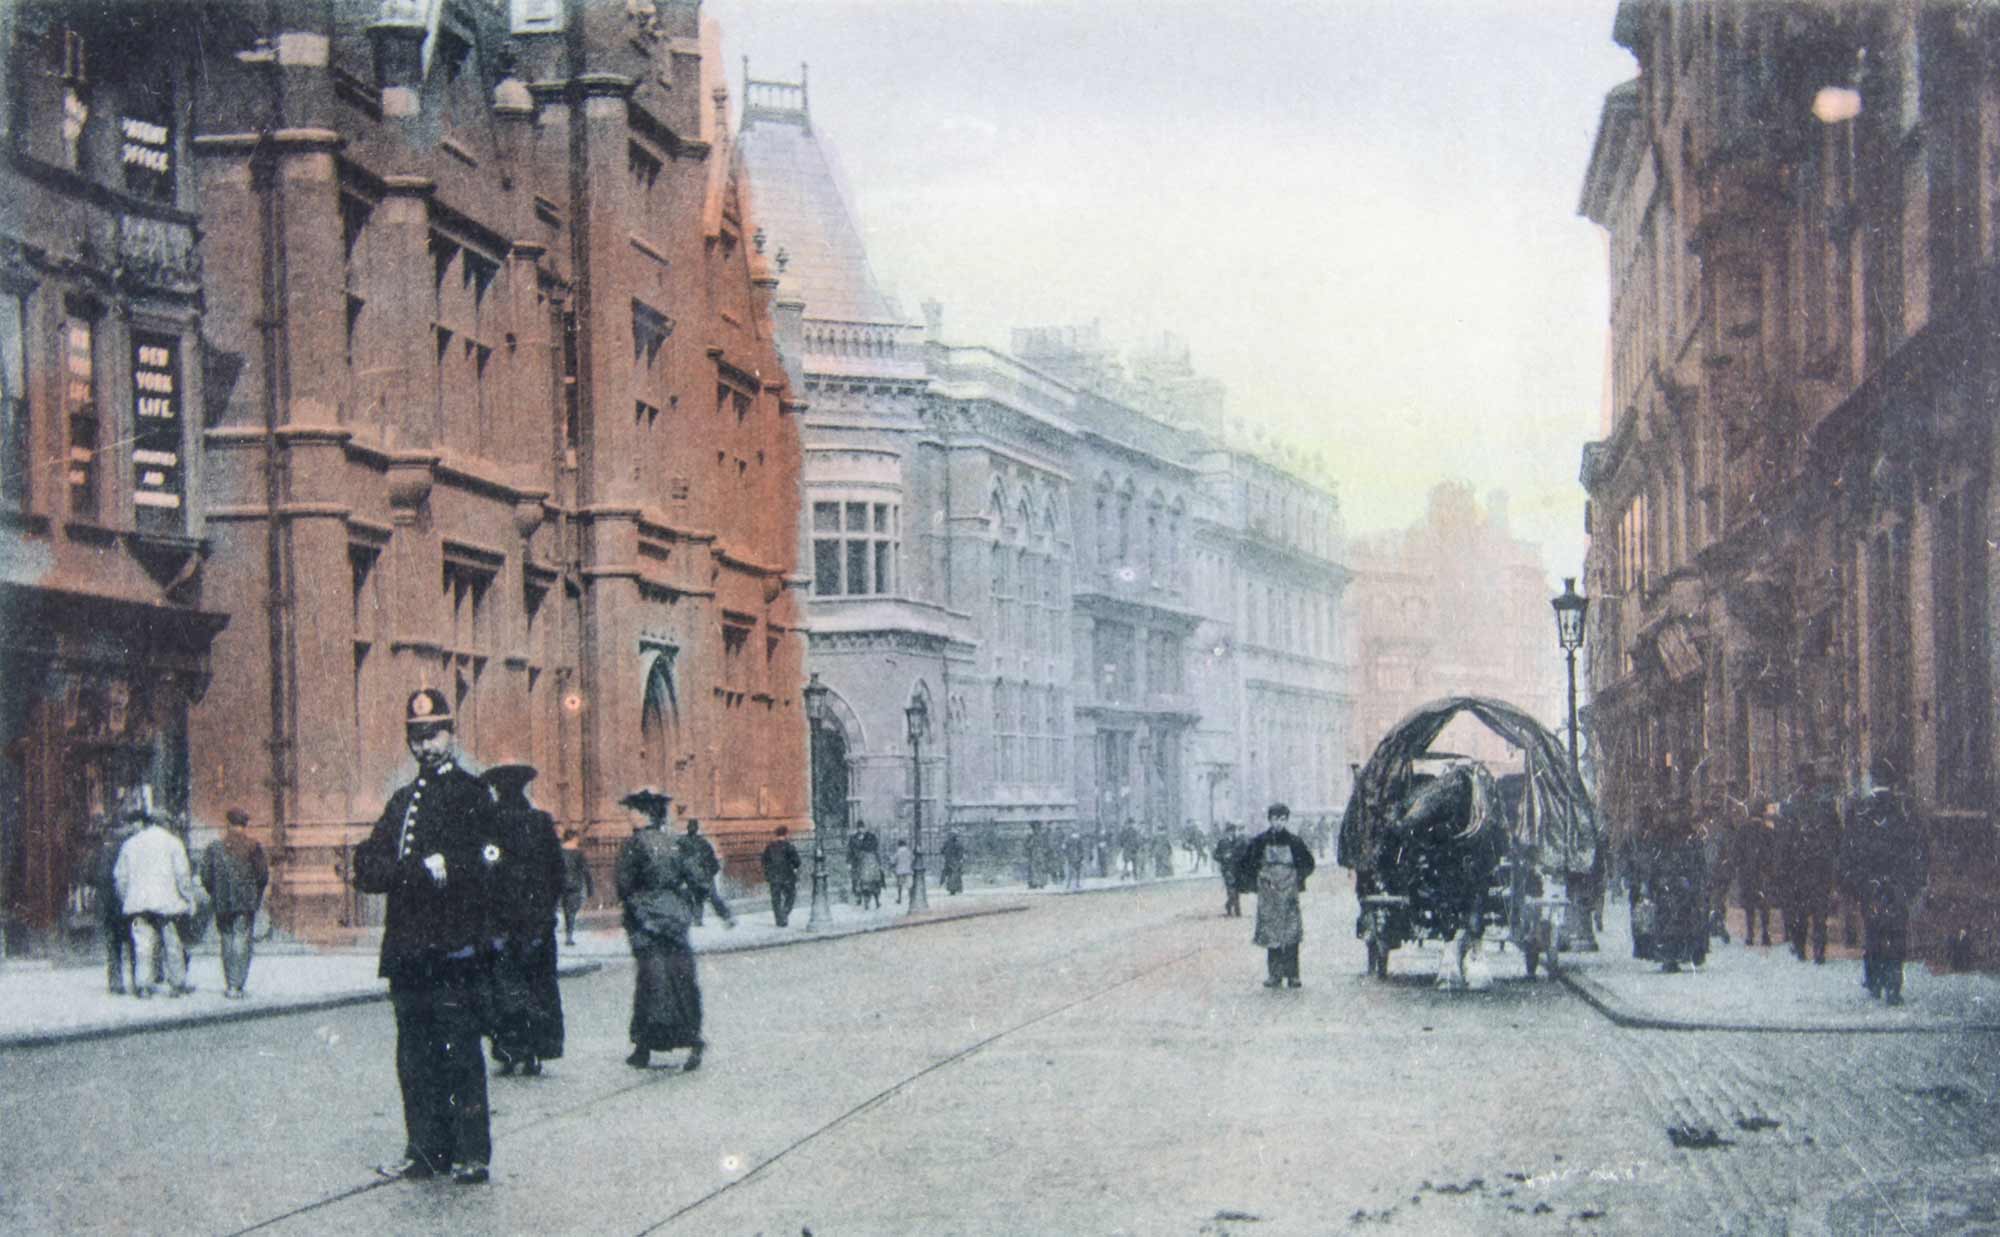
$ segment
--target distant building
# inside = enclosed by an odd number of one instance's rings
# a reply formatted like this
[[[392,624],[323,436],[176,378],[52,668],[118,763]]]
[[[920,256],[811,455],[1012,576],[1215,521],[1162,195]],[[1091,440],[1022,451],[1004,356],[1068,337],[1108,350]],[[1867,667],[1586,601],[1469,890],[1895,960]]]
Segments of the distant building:
[[[72,924],[112,791],[144,790],[200,828],[243,806],[275,857],[272,909],[289,929],[319,933],[367,924],[380,909],[346,887],[344,860],[406,770],[402,701],[418,685],[445,691],[471,762],[529,761],[542,771],[533,793],[605,863],[628,828],[618,797],[647,782],[672,792],[677,812],[699,817],[740,874],[776,824],[804,825],[803,637],[795,559],[799,457],[795,407],[769,333],[770,276],[756,262],[692,2],[621,6],[560,6],[310,0],[271,8],[25,4],[0,9],[9,87],[6,217],[8,453],[61,466],[10,471],[6,693],[0,797],[10,941],[49,942]]]
[[[1815,760],[1854,786],[1885,761],[1923,815],[1931,838],[1932,886],[1914,930],[1917,947],[1936,953],[1963,931],[1986,960],[2000,956],[2000,873],[1992,844],[1996,668],[1991,589],[1995,559],[1993,407],[2000,189],[1989,172],[2000,133],[2000,18],[1980,6],[1625,3],[1618,7],[1612,36],[1639,59],[1640,76],[1607,95],[1578,210],[1607,230],[1611,271],[1611,397],[1604,437],[1584,448],[1582,481],[1590,496],[1588,715],[1612,826],[1628,831],[1660,802],[1785,795],[1800,761]]]
[[[1498,698],[1523,709],[1560,737],[1567,728],[1564,670],[1549,602],[1554,593],[1537,545],[1515,537],[1508,525],[1505,494],[1495,492],[1483,508],[1466,482],[1446,482],[1431,490],[1425,518],[1406,529],[1356,537],[1350,548],[1355,577],[1349,598],[1354,627],[1357,709],[1349,761],[1365,762],[1388,731],[1420,705],[1448,695],[1474,695]],[[1508,750],[1499,738],[1467,726],[1461,740],[1471,756],[1500,760]]]
[[[1126,361],[1093,324],[1016,330],[1012,354],[946,343],[942,306],[927,305],[920,329],[875,284],[827,142],[811,118],[805,83],[750,78],[740,144],[754,208],[781,274],[778,332],[794,388],[803,393],[808,521],[799,534],[812,570],[810,667],[829,690],[829,717],[815,732],[816,812],[837,830],[861,817],[897,833],[907,828],[914,785],[904,710],[921,697],[933,717],[922,780],[927,825],[958,827],[978,866],[1015,872],[1029,827],[1115,831],[1129,820],[1152,827],[1244,815],[1239,795],[1290,797],[1297,807],[1330,810],[1344,794],[1345,680],[1338,656],[1339,520],[1331,490],[1291,467],[1221,443],[1223,389],[1194,371],[1187,347],[1170,336]],[[1279,615],[1237,649],[1240,605]]]

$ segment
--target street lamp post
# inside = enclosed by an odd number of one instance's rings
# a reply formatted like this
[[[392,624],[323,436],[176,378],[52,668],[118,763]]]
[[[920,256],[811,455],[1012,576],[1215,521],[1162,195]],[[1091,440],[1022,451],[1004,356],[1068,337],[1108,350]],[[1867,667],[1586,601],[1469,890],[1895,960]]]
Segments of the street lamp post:
[[[832,915],[828,886],[823,827],[818,815],[817,778],[817,754],[820,730],[826,719],[826,699],[830,692],[814,671],[803,691],[806,712],[809,724],[809,778],[811,814],[814,826],[812,888],[808,930],[817,930],[831,923]]]
[[[1575,577],[1565,577],[1563,593],[1550,601],[1556,617],[1560,645],[1566,656],[1568,681],[1567,694],[1568,716],[1568,753],[1573,773],[1580,777],[1578,749],[1576,674],[1576,655],[1583,642],[1583,627],[1589,604],[1588,599],[1574,591]]]
[[[928,909],[922,836],[923,803],[922,758],[922,743],[928,735],[929,714],[925,698],[918,694],[906,708],[908,733],[912,749],[912,780],[913,784],[912,825],[913,868],[908,913],[913,914]]]

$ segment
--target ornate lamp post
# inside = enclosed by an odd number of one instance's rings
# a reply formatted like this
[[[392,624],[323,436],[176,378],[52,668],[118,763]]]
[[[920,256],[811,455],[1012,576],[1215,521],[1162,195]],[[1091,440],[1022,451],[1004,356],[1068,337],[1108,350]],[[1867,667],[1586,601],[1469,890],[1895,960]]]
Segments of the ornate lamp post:
[[[818,674],[813,672],[802,692],[809,725],[809,753],[811,812],[814,827],[812,885],[808,930],[817,930],[831,922],[832,915],[827,881],[824,833],[818,813],[817,778],[819,734],[827,718],[826,700],[831,691],[820,682]]]
[[[913,785],[912,828],[913,869],[908,911],[912,914],[928,909],[922,836],[923,805],[922,744],[928,736],[929,717],[927,702],[918,694],[906,708],[908,734],[912,749],[912,781]]]
[[[1584,623],[1589,604],[1588,599],[1574,591],[1575,577],[1565,577],[1564,592],[1550,601],[1556,617],[1560,647],[1565,651],[1568,675],[1568,751],[1573,773],[1580,776],[1577,731],[1576,654],[1583,641]]]

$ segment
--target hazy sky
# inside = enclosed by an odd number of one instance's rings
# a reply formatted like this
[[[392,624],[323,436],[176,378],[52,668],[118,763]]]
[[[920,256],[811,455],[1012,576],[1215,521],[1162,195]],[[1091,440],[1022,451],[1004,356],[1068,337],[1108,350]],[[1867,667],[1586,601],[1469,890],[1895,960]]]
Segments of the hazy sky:
[[[877,276],[913,317],[924,298],[943,301],[949,339],[1006,345],[1011,327],[1099,321],[1112,341],[1131,346],[1173,330],[1192,346],[1196,367],[1228,385],[1230,414],[1325,448],[1352,532],[1399,526],[1419,517],[1427,489],[1447,476],[1510,491],[1516,530],[1542,543],[1552,574],[1576,574],[1583,548],[1580,444],[1599,434],[1607,315],[1603,234],[1574,213],[1604,92],[1636,71],[1610,37],[1613,0],[1377,0],[1337,3],[1014,0],[710,0],[740,110],[742,56],[756,77],[792,80],[808,61],[814,129],[838,152]]]

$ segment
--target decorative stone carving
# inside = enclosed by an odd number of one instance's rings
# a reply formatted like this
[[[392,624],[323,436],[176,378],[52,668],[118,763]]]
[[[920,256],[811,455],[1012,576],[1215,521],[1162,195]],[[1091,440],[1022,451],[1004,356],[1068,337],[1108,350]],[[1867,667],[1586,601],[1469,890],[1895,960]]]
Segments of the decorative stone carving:
[[[196,246],[193,228],[183,224],[136,215],[120,216],[118,231],[117,275],[121,283],[166,288],[200,285],[202,276],[201,256]]]

